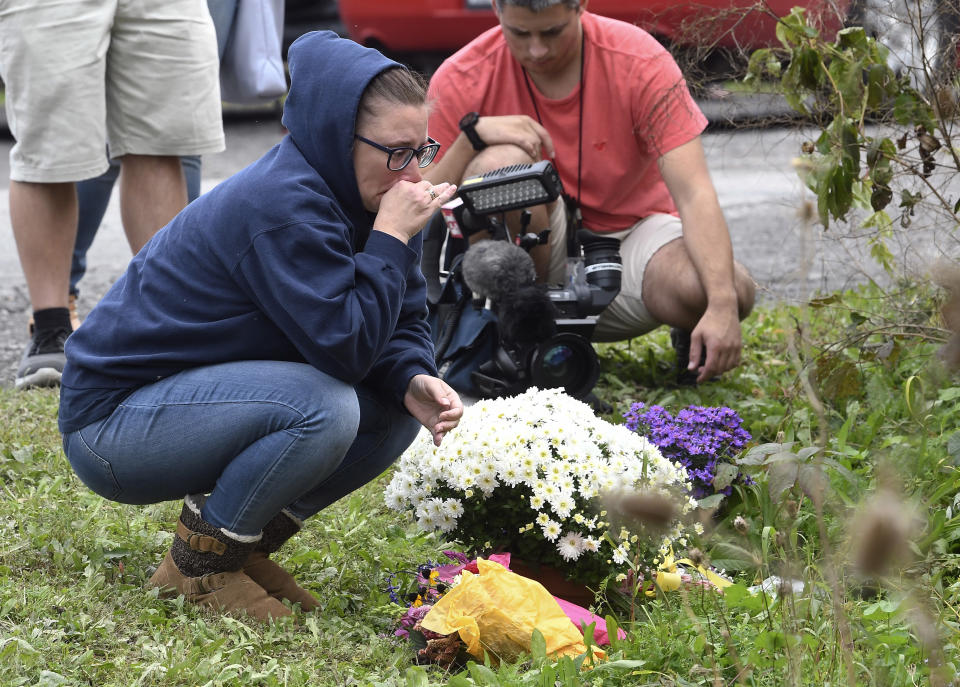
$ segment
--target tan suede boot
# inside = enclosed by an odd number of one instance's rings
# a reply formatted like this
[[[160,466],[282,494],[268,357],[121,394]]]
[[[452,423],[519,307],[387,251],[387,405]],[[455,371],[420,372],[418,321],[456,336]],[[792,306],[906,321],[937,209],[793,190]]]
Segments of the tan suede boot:
[[[292,611],[270,595],[240,569],[260,538],[239,538],[202,520],[196,500],[188,495],[179,520],[173,545],[161,564],[147,584],[161,588],[161,596],[170,597],[181,594],[189,601],[227,613],[245,613],[262,621],[291,615]]]
[[[275,552],[291,537],[301,529],[303,523],[287,512],[283,511],[264,526],[262,539],[256,545],[243,566],[243,572],[264,589],[271,596],[280,600],[285,599],[293,603],[299,603],[303,611],[307,612],[319,609],[320,605],[315,597],[297,584],[293,576],[271,559],[269,555]]]

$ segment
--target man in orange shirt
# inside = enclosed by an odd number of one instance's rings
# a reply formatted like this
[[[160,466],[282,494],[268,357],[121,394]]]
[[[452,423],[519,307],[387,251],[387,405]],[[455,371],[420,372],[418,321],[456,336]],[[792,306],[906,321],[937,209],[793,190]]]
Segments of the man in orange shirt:
[[[444,155],[427,176],[432,182],[455,181],[511,164],[552,159],[588,230],[620,239],[624,271],[620,294],[599,317],[593,339],[600,341],[620,340],[643,334],[664,323],[674,328],[674,342],[690,376],[701,382],[739,365],[741,350],[740,322],[754,306],[754,283],[745,269],[733,260],[731,241],[706,164],[699,136],[707,122],[691,97],[676,62],[655,39],[638,27],[585,12],[588,0],[494,0],[500,26],[487,31],[444,62],[430,81],[430,133],[443,147]],[[535,208],[531,229],[551,227],[549,256],[535,256],[540,274],[552,283],[562,280],[564,264],[568,215],[560,201]]]

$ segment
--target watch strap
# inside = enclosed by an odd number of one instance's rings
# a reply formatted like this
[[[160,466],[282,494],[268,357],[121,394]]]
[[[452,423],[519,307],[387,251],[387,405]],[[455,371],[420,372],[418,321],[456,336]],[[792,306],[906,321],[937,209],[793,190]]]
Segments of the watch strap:
[[[482,139],[476,131],[475,126],[479,116],[475,113],[470,113],[461,121],[460,128],[470,142],[474,150],[478,152],[483,150],[487,147],[487,143]]]

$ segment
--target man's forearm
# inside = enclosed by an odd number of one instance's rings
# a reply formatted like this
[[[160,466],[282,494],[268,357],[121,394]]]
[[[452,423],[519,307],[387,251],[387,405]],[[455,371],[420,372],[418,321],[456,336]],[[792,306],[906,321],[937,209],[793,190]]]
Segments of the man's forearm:
[[[721,210],[716,200],[715,194],[704,192],[704,197],[695,200],[680,209],[681,220],[683,224],[684,240],[692,262],[700,278],[706,297],[706,308],[738,309],[738,299],[735,287],[733,252],[728,229]]]

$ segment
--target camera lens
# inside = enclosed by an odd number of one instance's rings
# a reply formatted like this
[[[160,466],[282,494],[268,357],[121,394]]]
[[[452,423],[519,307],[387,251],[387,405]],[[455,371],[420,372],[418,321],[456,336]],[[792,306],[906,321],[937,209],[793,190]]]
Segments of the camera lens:
[[[582,336],[566,332],[555,335],[538,346],[532,357],[530,364],[530,378],[533,385],[542,388],[553,388],[562,387],[570,395],[577,398],[583,398],[592,390],[599,377],[599,360],[590,342]]]
[[[579,230],[578,235],[583,251],[586,280],[590,284],[606,290],[619,290],[621,285],[622,263],[619,251],[620,240],[613,238],[598,236],[586,230]]]

